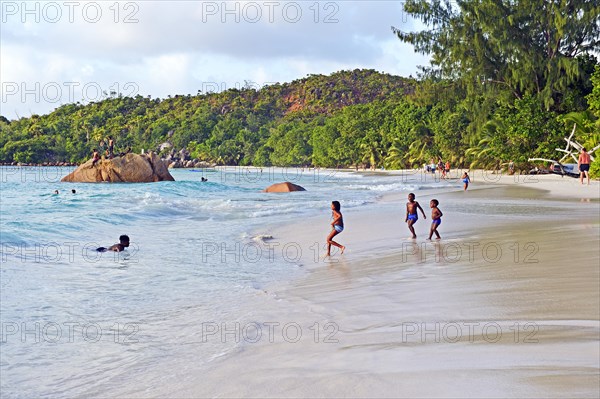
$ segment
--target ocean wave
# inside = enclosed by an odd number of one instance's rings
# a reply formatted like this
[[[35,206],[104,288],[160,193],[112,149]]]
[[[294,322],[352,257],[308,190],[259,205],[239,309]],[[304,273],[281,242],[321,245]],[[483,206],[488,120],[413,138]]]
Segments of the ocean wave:
[[[266,242],[275,238],[272,235],[268,234],[259,234],[254,236],[251,239],[254,241],[262,242]]]
[[[381,192],[408,191],[411,190],[416,190],[420,187],[414,184],[400,183],[392,183],[390,184],[372,184],[352,185],[348,186],[349,189],[353,190],[364,191],[362,190]]]

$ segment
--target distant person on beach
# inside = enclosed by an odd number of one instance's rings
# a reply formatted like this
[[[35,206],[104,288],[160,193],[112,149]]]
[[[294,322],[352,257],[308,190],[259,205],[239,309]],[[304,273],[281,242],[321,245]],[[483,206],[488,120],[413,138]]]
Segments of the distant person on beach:
[[[339,234],[344,230],[343,217],[340,210],[342,205],[337,201],[332,201],[331,205],[333,222],[331,222],[332,230],[327,238],[327,251],[326,256],[330,256],[331,244],[341,249],[340,255],[341,253],[342,255],[346,247],[334,241],[333,242],[333,237]]]
[[[100,155],[97,150],[97,149],[94,148],[92,154],[92,168],[100,159]]]
[[[441,178],[444,179],[446,178],[446,174],[445,167],[444,163],[440,157],[438,164],[438,168],[441,174]]]
[[[464,183],[464,190],[466,191],[470,182],[470,179],[467,172],[464,172],[461,178],[463,183]]]
[[[112,137],[110,135],[108,138],[108,155],[109,159],[112,159],[114,156],[114,141]]]
[[[509,171],[509,175],[514,175],[515,171],[514,170],[514,162],[511,160],[510,159],[508,166]]]
[[[450,162],[448,161],[446,161],[445,166],[445,172],[447,175],[450,171]]]
[[[126,235],[122,235],[118,238],[120,242],[109,247],[108,248],[102,247],[97,248],[96,251],[101,252],[113,251],[114,252],[121,252],[125,250],[125,248],[129,247],[129,237]]]
[[[584,174],[587,178],[587,185],[591,184],[590,183],[590,178],[589,173],[591,158],[585,147],[582,147],[581,152],[578,159],[578,166],[580,173],[580,182],[583,186],[583,182]]]
[[[439,203],[438,199],[432,199],[430,202],[430,207],[432,210],[431,219],[432,217],[432,222],[428,239],[430,241],[434,233],[439,241],[441,237],[437,230],[437,229],[441,223],[441,217],[444,215],[438,207]]]
[[[427,219],[423,209],[417,201],[415,201],[415,194],[411,192],[408,196],[408,201],[406,205],[406,211],[407,209],[405,221],[408,225],[409,229],[412,234],[412,238],[415,239],[417,238],[413,225],[418,221],[418,215],[417,210],[420,210],[422,214],[424,219]]]

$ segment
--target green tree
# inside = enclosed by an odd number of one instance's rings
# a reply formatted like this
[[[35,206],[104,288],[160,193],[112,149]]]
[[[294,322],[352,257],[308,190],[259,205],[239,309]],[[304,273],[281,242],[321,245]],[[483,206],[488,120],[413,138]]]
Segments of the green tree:
[[[501,164],[513,160],[516,164],[525,166],[530,165],[528,158],[538,157],[543,158],[551,158],[555,156],[555,148],[561,146],[564,131],[555,114],[546,112],[540,108],[539,99],[527,95],[522,99],[515,101],[514,105],[504,105],[495,112],[492,119],[485,125],[482,133],[467,152],[472,167],[482,167],[499,168]]]
[[[591,77],[591,81],[593,85],[592,92],[586,97],[590,111],[594,113],[600,123],[600,65],[596,65],[595,70]]]
[[[518,99],[527,94],[538,96],[546,110],[556,105],[566,88],[584,77],[580,63],[576,57],[597,52],[600,48],[600,2],[588,0],[461,0],[407,0],[404,4],[404,11],[426,24],[428,29],[418,32],[405,32],[393,27],[393,31],[402,41],[412,44],[417,52],[431,55],[431,67],[423,70],[430,75],[460,79],[472,90],[480,91],[482,85],[497,85],[510,92]]]

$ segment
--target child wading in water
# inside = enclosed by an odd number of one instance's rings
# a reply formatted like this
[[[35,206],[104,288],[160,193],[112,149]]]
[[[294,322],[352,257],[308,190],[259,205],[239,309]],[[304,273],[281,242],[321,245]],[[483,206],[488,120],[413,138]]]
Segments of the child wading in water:
[[[330,256],[331,244],[341,249],[340,255],[341,253],[342,255],[346,247],[334,241],[333,242],[333,237],[342,232],[344,228],[343,221],[343,217],[340,211],[341,207],[339,201],[332,201],[331,207],[332,211],[332,216],[333,220],[331,224],[332,230],[327,238],[327,252],[326,256]]]
[[[414,224],[418,219],[417,209],[420,209],[424,219],[426,219],[426,215],[425,215],[424,211],[417,201],[415,201],[415,194],[411,192],[408,196],[409,203],[408,201],[406,207],[407,210],[405,222],[407,222],[409,229],[412,234],[412,239],[416,239],[417,237],[413,227]]]
[[[470,179],[467,173],[468,172],[464,172],[461,178],[463,183],[464,183],[464,190],[466,191],[470,182]]]
[[[431,218],[432,216],[432,222],[431,226],[428,240],[432,240],[431,239],[434,233],[436,235],[437,239],[441,239],[440,235],[437,230],[438,227],[441,223],[441,217],[444,215],[438,207],[439,201],[433,198],[430,202],[430,207],[432,210]]]

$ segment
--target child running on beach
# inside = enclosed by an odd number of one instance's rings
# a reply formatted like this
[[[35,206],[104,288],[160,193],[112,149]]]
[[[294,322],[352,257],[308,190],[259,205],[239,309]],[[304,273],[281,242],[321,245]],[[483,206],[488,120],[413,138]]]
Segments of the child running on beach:
[[[441,217],[444,215],[438,207],[439,203],[438,199],[432,199],[430,202],[430,207],[432,210],[431,218],[432,216],[432,222],[428,239],[430,241],[434,233],[439,241],[441,237],[437,230],[438,227],[441,223]]]
[[[327,238],[327,250],[326,257],[330,256],[331,244],[341,249],[340,255],[341,253],[342,255],[346,247],[334,241],[333,242],[333,237],[342,232],[344,228],[343,217],[340,211],[341,207],[340,203],[337,201],[332,201],[331,205],[333,222],[331,222],[332,230]]]
[[[466,191],[470,182],[470,179],[467,173],[468,172],[464,172],[461,178],[463,183],[464,183],[464,190]]]
[[[407,212],[405,220],[408,224],[409,230],[411,231],[413,240],[417,238],[417,237],[413,227],[414,223],[418,220],[417,208],[421,211],[424,219],[427,219],[423,209],[417,201],[415,201],[415,194],[411,192],[408,196],[408,201],[406,205]]]

